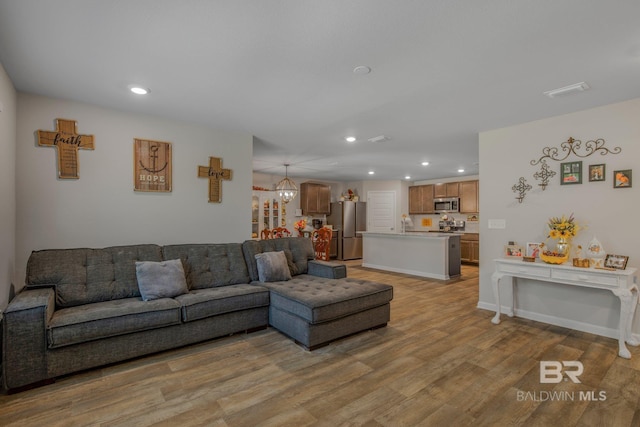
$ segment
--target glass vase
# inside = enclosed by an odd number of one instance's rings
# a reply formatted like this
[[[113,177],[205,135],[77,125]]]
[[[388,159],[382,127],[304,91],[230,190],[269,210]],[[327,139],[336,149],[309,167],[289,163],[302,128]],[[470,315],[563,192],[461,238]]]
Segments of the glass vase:
[[[569,254],[570,246],[569,241],[568,243],[568,238],[564,237],[559,237],[556,244],[556,252],[557,252],[559,256],[564,256]]]

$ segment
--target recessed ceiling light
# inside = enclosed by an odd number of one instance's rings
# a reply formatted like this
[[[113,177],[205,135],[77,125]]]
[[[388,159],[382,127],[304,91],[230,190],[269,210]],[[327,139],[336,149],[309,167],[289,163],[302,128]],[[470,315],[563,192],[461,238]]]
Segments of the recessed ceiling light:
[[[460,173],[463,173],[465,170],[461,168],[462,169],[458,169],[459,174]]]
[[[375,172],[373,171],[369,171],[368,174],[371,175],[375,174]]]
[[[421,163],[422,166],[426,166],[429,165],[429,162],[425,162],[427,161]]]
[[[407,175],[406,177],[405,175],[405,180],[407,180],[411,179],[411,176]]]
[[[359,66],[358,66],[353,69],[353,73],[357,75],[365,75],[370,73],[371,72],[371,68],[367,66],[361,66],[363,65]]]
[[[354,142],[356,141],[356,137],[352,136],[347,136],[349,137],[345,137],[345,140],[348,142]]]
[[[147,88],[144,88],[140,86],[135,86],[135,85],[129,87],[130,91],[136,94],[141,95],[145,95],[149,93],[151,91]]]

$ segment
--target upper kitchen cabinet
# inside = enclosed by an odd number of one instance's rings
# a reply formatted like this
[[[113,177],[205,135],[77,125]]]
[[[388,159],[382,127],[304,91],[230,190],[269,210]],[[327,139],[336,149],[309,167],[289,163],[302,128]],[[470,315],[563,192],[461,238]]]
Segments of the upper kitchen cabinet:
[[[478,213],[479,211],[478,180],[474,180],[472,181],[463,181],[459,182],[460,213]]]
[[[330,203],[331,191],[329,186],[323,184],[313,183],[302,183],[300,186],[300,206],[304,215],[321,214],[330,214]]]
[[[421,214],[434,213],[434,205],[433,201],[434,197],[434,185],[431,184],[427,185],[409,186],[409,214]]]
[[[433,197],[436,198],[459,197],[459,182],[450,182],[448,183],[439,183],[433,185]]]

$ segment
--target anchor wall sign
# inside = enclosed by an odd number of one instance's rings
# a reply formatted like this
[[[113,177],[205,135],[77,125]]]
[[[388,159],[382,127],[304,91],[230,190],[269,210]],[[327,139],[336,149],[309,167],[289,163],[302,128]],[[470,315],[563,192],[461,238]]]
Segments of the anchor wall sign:
[[[82,135],[77,133],[77,122],[73,120],[61,119],[56,119],[56,131],[37,130],[37,141],[39,146],[48,146],[55,147],[57,152],[58,177],[61,179],[79,179],[78,149],[94,150],[94,135]]]
[[[171,143],[167,142],[154,141],[141,139],[134,139],[134,190],[148,192],[172,192],[172,148]]]

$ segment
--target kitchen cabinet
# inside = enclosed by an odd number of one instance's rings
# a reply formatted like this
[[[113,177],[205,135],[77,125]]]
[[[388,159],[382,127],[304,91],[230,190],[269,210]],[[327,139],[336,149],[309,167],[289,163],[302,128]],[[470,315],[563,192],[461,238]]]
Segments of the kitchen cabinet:
[[[428,185],[410,186],[409,189],[409,214],[425,214],[434,213],[434,187],[433,183]]]
[[[331,194],[330,187],[324,184],[312,183],[302,183],[300,186],[300,206],[304,215],[319,214],[330,214],[330,198]]]
[[[460,213],[478,213],[479,211],[478,180],[474,180],[470,181],[465,181],[459,182],[460,206]]]
[[[434,198],[459,197],[459,182],[452,182],[448,183],[442,183],[434,184],[433,195]]]
[[[409,190],[409,214],[419,214],[423,213],[422,204],[422,186],[410,186],[408,190]]]
[[[273,191],[254,191],[252,195],[252,228],[251,235],[252,239],[257,239],[261,238],[263,230],[268,230],[279,227],[284,226],[281,222],[285,219],[282,214],[281,205],[277,192]]]
[[[460,246],[461,261],[466,263],[479,264],[479,233],[465,233],[461,235]]]

